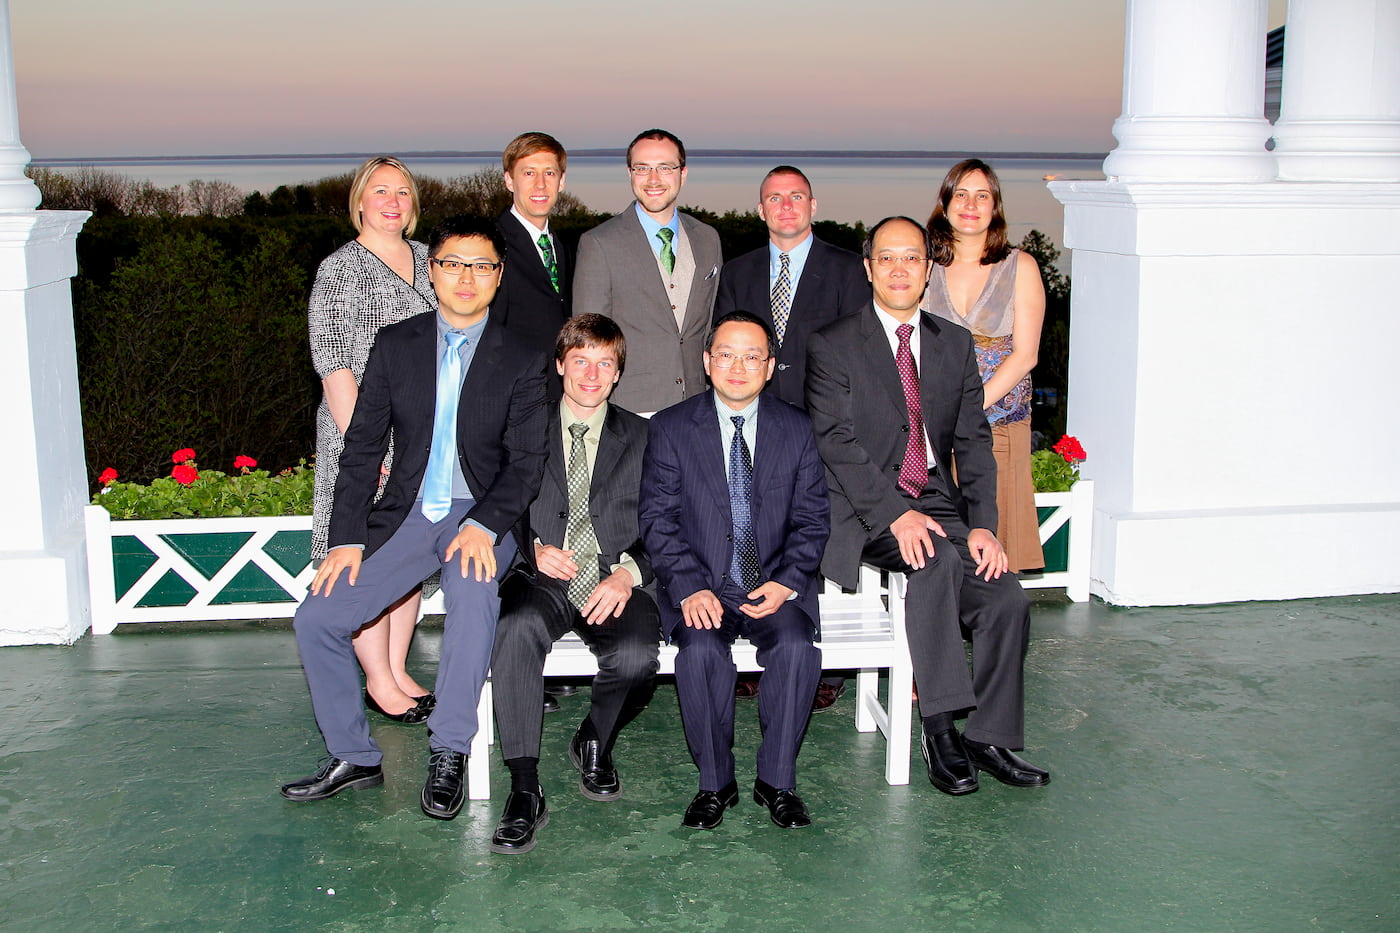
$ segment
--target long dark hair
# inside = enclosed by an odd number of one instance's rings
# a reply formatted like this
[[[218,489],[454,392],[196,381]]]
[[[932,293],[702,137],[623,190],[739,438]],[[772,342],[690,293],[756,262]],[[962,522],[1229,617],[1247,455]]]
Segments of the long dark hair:
[[[981,171],[987,179],[993,198],[993,215],[987,234],[981,264],[986,265],[994,264],[1006,258],[1010,251],[1001,190],[996,173],[985,161],[973,158],[956,163],[946,174],[941,184],[938,197],[927,224],[932,247],[931,259],[941,265],[949,265],[953,260],[956,235],[947,217],[947,211],[955,191],[965,176],[974,171]]]

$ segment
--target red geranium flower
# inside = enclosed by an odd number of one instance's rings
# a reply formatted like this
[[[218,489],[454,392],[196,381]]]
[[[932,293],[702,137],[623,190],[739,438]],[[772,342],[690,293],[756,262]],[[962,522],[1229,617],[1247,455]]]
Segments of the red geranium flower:
[[[258,467],[255,459],[245,455],[238,455],[232,464],[235,469],[250,469]]]
[[[182,464],[196,459],[196,452],[190,448],[183,448],[175,451],[171,456],[172,463],[178,464]]]
[[[99,475],[98,480],[101,485],[105,486],[117,480],[118,476],[118,472],[113,468],[108,467]]]
[[[194,482],[198,477],[198,472],[196,468],[192,466],[182,464],[175,466],[172,470],[171,476],[178,482],[184,485],[188,485]]]
[[[1074,436],[1065,435],[1051,448],[1069,463],[1078,463],[1087,459],[1087,454],[1078,440]]]

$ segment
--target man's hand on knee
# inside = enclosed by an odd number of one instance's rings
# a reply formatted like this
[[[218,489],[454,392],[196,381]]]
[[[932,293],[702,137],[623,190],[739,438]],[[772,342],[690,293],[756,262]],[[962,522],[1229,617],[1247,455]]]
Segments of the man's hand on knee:
[[[347,584],[354,586],[358,578],[364,550],[357,547],[343,546],[330,550],[318,569],[313,579],[310,590],[313,595],[322,595],[320,591],[324,584],[324,596],[329,597],[342,571],[348,570]]]
[[[939,523],[922,513],[911,509],[899,516],[890,526],[890,530],[898,545],[901,557],[907,565],[917,570],[924,567],[927,559],[934,556],[935,551],[930,532],[946,539],[947,535]]]
[[[746,595],[753,602],[739,605],[739,610],[752,618],[759,619],[772,615],[787,601],[794,591],[788,587],[770,580]]]
[[[986,529],[978,528],[970,530],[967,541],[972,558],[977,561],[976,574],[988,581],[999,577],[1008,570],[1010,560],[993,533]]]
[[[684,625],[693,628],[715,629],[720,626],[724,608],[713,591],[706,589],[694,593],[681,602]]]
[[[466,579],[469,575],[469,564],[475,561],[476,567],[474,578],[479,582],[485,582],[495,577],[497,568],[493,542],[491,535],[475,525],[468,524],[463,526],[446,549],[444,560],[449,563],[455,554],[460,552],[461,576]]]

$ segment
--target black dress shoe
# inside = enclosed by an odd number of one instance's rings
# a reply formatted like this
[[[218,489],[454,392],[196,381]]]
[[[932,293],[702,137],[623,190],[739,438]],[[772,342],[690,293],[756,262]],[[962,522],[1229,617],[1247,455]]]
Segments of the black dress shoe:
[[[332,757],[325,760],[314,775],[283,785],[279,791],[284,798],[295,801],[309,801],[325,799],[347,789],[358,789],[383,785],[382,765],[365,766],[352,764],[337,758]]]
[[[570,760],[580,773],[579,789],[586,798],[597,801],[612,801],[620,798],[620,780],[610,754],[604,751],[602,741],[595,738],[583,740],[581,732],[576,732],[571,740],[568,751]]]
[[[557,697],[569,697],[578,694],[578,687],[572,684],[555,682],[547,684],[544,691]]]
[[[490,851],[501,854],[522,854],[531,850],[535,845],[535,832],[548,824],[549,815],[542,789],[534,793],[513,791],[508,795],[502,816],[490,844]]]
[[[793,790],[775,788],[760,779],[754,783],[754,801],[769,810],[771,820],[776,825],[783,828],[797,828],[809,826],[811,822],[809,811],[801,797]]]
[[[725,809],[732,808],[737,804],[738,795],[736,782],[732,781],[718,792],[703,790],[696,794],[686,810],[683,819],[683,827],[708,830],[716,828],[722,823]]]
[[[982,743],[968,739],[963,739],[969,758],[976,769],[986,772],[997,780],[1009,786],[1021,788],[1041,787],[1050,783],[1050,773],[1029,763],[1007,748]]]
[[[433,751],[430,757],[428,776],[421,794],[421,809],[428,816],[437,819],[450,820],[456,817],[465,802],[464,779],[466,755],[451,751]]]
[[[370,710],[380,714],[393,721],[405,724],[420,724],[426,722],[435,707],[435,695],[430,693],[418,698],[416,704],[401,714],[394,714],[386,712],[374,699],[367,689],[364,694],[365,705]]]
[[[550,713],[558,712],[561,707],[557,697],[555,695],[545,692],[543,695],[543,713]]]
[[[937,788],[945,793],[956,796],[975,792],[979,787],[976,771],[969,758],[961,736],[954,728],[929,737],[926,733],[921,736],[921,748],[926,762],[929,780]]]

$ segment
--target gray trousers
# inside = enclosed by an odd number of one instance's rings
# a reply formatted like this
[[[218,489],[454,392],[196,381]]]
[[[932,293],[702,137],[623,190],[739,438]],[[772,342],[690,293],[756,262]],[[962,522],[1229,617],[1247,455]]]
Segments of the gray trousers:
[[[541,574],[533,582],[522,573],[516,573],[502,585],[502,607],[492,660],[493,695],[503,758],[539,758],[543,713],[543,665],[555,641],[571,630],[577,632],[598,660],[598,671],[593,680],[589,715],[585,721],[608,752],[621,729],[644,708],[653,694],[661,632],[656,604],[646,591],[634,589],[621,615],[598,625],[588,625],[569,600],[565,584]]]
[[[917,571],[904,563],[893,535],[887,531],[865,546],[861,559],[878,567],[908,574],[906,629],[922,715],[969,710],[964,735],[976,741],[1016,749],[1023,748],[1024,710],[1023,670],[1029,631],[1029,600],[1012,572],[988,582],[975,574],[976,564],[967,547],[968,528],[934,480],[911,507],[939,522],[949,538],[932,536],[936,555]],[[972,643],[972,671],[968,669],[963,639]]]
[[[440,567],[446,615],[436,687],[437,705],[428,722],[431,748],[468,753],[478,727],[476,708],[488,668],[499,610],[498,581],[515,556],[514,536],[506,534],[496,546],[497,578],[483,582],[462,577],[459,559],[444,563],[443,556],[474,501],[454,499],[448,516],[433,524],[415,507],[387,542],[362,562],[357,582],[352,588],[342,575],[329,596],[309,594],[295,615],[294,629],[318,724],[330,755],[357,765],[379,765],[383,755],[370,734],[362,697],[360,673],[351,642],[353,634]]]

